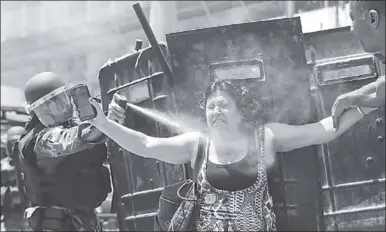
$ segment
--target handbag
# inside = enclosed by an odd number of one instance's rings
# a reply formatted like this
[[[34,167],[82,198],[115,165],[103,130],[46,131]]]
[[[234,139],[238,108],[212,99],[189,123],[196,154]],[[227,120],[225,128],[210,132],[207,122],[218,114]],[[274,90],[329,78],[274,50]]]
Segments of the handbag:
[[[190,179],[167,186],[164,188],[160,197],[159,202],[158,212],[154,219],[154,231],[191,231],[195,229],[195,223],[200,211],[199,193],[197,190],[197,186],[196,181],[198,173],[201,167],[208,142],[206,142],[200,135],[198,146],[198,151],[193,171],[193,180]]]
[[[27,221],[30,227],[35,231],[83,231],[82,225],[82,221],[76,216],[72,214],[70,210],[62,207],[56,206],[52,206],[48,207],[44,206],[34,206],[26,209],[25,208],[24,217]]]

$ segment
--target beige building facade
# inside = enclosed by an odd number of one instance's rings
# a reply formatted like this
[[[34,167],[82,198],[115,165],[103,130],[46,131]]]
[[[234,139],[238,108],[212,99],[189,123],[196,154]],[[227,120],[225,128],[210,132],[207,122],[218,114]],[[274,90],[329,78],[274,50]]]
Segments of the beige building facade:
[[[1,84],[23,88],[25,82],[34,74],[44,71],[53,71],[72,83],[87,83],[94,94],[98,93],[98,87],[97,76],[99,68],[110,58],[114,59],[128,53],[132,52],[136,39],[142,39],[145,44],[147,40],[132,7],[135,2],[129,1],[1,1]],[[180,31],[260,20],[264,19],[290,16],[299,12],[325,7],[327,5],[321,1],[293,1],[292,5],[285,1],[175,1],[174,12],[172,8],[168,14],[175,14],[176,23],[173,31]],[[147,1],[140,2],[145,14],[149,18],[152,1]],[[162,4],[161,1],[152,5]],[[158,25],[153,21],[152,25]]]

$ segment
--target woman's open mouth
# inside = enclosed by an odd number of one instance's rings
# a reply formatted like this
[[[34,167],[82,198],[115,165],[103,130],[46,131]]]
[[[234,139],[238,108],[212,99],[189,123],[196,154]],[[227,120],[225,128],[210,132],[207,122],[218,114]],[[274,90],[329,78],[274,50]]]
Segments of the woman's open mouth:
[[[225,120],[218,118],[216,119],[214,119],[212,124],[215,125],[219,123],[226,123]]]

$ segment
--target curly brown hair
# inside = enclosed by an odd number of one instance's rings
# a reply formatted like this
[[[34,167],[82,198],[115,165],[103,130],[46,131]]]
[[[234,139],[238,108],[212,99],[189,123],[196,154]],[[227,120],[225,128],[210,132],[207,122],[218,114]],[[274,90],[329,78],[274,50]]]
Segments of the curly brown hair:
[[[253,94],[248,87],[248,83],[246,81],[233,79],[226,80],[222,79],[218,79],[211,83],[206,89],[203,94],[201,102],[200,101],[201,115],[202,119],[205,120],[207,115],[205,113],[207,100],[210,94],[218,90],[226,91],[235,101],[237,109],[238,109],[242,116],[244,123],[250,124],[254,124],[258,121],[264,121],[262,111],[262,106],[259,101],[257,94]]]

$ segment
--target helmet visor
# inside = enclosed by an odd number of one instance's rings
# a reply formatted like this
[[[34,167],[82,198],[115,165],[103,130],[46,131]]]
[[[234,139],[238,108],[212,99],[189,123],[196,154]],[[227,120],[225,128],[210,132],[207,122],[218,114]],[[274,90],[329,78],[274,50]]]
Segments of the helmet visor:
[[[72,117],[73,113],[73,107],[69,91],[65,87],[61,87],[53,91],[39,99],[31,105],[31,109],[36,115],[43,124],[47,127],[56,126],[61,124],[67,121]]]

